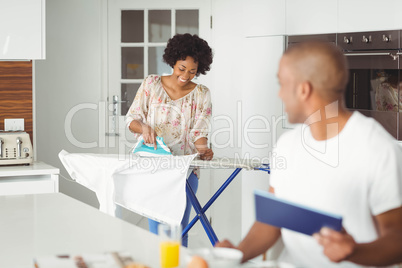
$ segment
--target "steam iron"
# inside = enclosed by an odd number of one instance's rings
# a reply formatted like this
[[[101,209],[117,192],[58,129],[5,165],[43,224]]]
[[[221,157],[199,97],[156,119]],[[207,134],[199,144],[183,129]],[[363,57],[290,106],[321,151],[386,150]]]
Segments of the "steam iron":
[[[170,150],[164,142],[162,137],[156,137],[157,149],[155,150],[153,144],[146,144],[142,136],[141,136],[137,143],[132,151],[134,155],[137,155],[143,157],[154,157],[167,156],[171,156],[172,154]]]

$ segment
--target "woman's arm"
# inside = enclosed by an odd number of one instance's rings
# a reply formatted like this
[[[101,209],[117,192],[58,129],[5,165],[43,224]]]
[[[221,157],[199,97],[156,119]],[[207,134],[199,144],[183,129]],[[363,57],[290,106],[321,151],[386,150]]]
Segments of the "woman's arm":
[[[209,142],[207,138],[209,133],[211,129],[211,125],[212,105],[209,89],[201,85],[199,89],[203,89],[198,91],[197,99],[198,101],[196,106],[195,104],[196,109],[193,120],[194,122],[194,127],[190,131],[190,137],[194,140],[194,144],[196,148],[200,155],[200,158],[204,160],[211,160],[213,157],[213,153],[212,149],[208,148],[207,142]]]

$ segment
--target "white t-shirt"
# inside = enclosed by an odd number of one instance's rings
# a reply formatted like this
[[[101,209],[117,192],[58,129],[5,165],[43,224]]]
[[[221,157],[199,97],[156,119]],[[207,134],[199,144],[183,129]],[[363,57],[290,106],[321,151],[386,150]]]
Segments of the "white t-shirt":
[[[361,243],[370,242],[376,239],[378,235],[373,216],[401,206],[402,202],[402,151],[395,139],[386,132],[375,120],[368,118],[355,111],[339,135],[324,141],[318,141],[313,138],[309,126],[301,125],[282,136],[274,149],[273,157],[281,158],[282,165],[278,166],[272,165],[271,185],[275,190],[276,196],[308,206],[343,216],[343,226],[349,234],[353,236],[356,242]],[[285,245],[282,260],[293,263],[299,267],[357,267],[357,265],[346,261],[339,264],[330,262],[323,252],[322,246],[317,243],[313,237],[287,230],[282,228],[282,237]],[[337,127],[337,125],[328,125],[328,127]]]

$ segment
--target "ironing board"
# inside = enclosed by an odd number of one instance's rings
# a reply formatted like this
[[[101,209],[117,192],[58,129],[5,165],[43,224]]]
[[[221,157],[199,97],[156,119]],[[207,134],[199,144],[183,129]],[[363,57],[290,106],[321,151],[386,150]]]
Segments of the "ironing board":
[[[212,196],[206,204],[202,207],[191,187],[188,181],[186,183],[186,193],[196,213],[196,215],[188,225],[184,229],[182,233],[183,238],[199,219],[210,241],[213,246],[219,241],[212,227],[205,214],[208,209],[239,173],[242,169],[251,170],[259,170],[264,171],[270,174],[270,165],[250,160],[229,158],[215,158],[209,161],[200,160],[196,158],[192,161],[190,166],[191,168],[212,169],[235,169],[232,173]]]
[[[115,170],[130,165],[131,158],[121,161],[118,155],[77,154],[71,154],[63,150],[59,154],[60,159],[70,175],[74,180],[97,193],[98,200],[100,201],[98,194],[105,199],[109,200],[107,190],[114,189],[110,184],[109,176],[111,177]],[[214,169],[235,169],[233,172],[210,199],[203,208],[196,197],[187,180],[186,181],[186,194],[195,210],[196,214],[194,218],[184,229],[182,235],[184,236],[194,225],[199,219],[207,235],[213,245],[218,241],[217,237],[205,214],[208,209],[235,178],[242,169],[251,170],[261,170],[270,173],[270,168],[269,164],[264,164],[251,160],[235,158],[215,158],[209,161],[205,161],[195,158],[189,164],[189,168]],[[67,156],[73,156],[80,166],[84,166],[84,169],[79,169],[66,159]],[[104,202],[104,212],[110,214],[114,209],[110,206],[109,201]],[[95,187],[94,182],[103,182]],[[98,171],[94,175],[94,170]],[[102,180],[98,180],[100,176]]]

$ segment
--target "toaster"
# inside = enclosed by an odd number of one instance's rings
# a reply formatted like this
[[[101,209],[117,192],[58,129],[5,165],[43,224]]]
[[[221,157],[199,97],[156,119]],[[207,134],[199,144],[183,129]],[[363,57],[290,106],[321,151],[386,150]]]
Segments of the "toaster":
[[[28,133],[20,131],[2,131],[0,134],[0,166],[9,165],[27,165],[32,164],[33,160],[33,153],[32,144]]]

